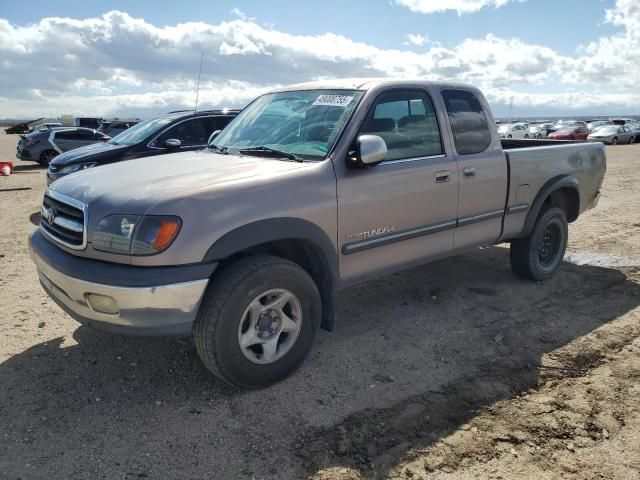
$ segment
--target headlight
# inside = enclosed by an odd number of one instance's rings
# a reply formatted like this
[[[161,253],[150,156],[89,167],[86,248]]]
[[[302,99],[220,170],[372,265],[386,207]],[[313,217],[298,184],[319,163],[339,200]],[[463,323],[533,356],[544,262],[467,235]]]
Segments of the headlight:
[[[170,216],[152,216],[120,215],[110,215],[100,221],[93,236],[93,248],[106,252],[131,255],[151,255],[159,253],[169,247],[179,232],[181,225],[181,221],[178,217]]]
[[[98,163],[82,163],[78,164],[74,164],[66,167],[62,169],[59,173],[64,175],[72,173],[86,169],[95,167]]]

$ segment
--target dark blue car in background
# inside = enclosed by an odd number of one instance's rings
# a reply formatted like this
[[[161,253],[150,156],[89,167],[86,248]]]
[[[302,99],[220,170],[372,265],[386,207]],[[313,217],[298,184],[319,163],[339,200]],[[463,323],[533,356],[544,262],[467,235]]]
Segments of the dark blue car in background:
[[[209,138],[214,131],[221,130],[238,114],[239,110],[225,110],[191,111],[174,112],[140,122],[104,143],[93,144],[60,154],[48,164],[47,183],[51,183],[57,179],[72,173],[94,167],[137,158],[176,152],[200,149],[206,146]]]

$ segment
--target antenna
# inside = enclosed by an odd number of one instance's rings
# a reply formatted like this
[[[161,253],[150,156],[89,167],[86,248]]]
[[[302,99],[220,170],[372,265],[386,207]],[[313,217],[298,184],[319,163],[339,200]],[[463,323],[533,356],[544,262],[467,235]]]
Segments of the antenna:
[[[199,95],[200,82],[202,70],[204,53],[202,50],[201,55],[201,59],[199,72],[197,86],[195,104],[195,112],[197,112]]]

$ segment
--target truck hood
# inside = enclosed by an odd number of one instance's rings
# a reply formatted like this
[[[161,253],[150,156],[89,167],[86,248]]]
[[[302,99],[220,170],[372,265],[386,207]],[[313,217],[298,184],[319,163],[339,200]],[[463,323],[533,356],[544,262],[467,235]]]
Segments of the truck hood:
[[[104,206],[115,209],[127,209],[123,213],[142,213],[155,202],[171,199],[182,195],[187,191],[212,191],[219,188],[221,184],[247,180],[253,177],[266,178],[302,168],[308,167],[311,163],[301,163],[284,160],[242,155],[221,155],[206,149],[198,151],[186,152],[144,158],[107,165],[73,174],[56,181],[50,189],[90,205],[98,200]]]
[[[122,154],[126,150],[133,147],[129,145],[115,145],[103,142],[87,145],[76,149],[65,152],[55,157],[51,163],[53,167],[59,170],[72,164],[94,161]]]

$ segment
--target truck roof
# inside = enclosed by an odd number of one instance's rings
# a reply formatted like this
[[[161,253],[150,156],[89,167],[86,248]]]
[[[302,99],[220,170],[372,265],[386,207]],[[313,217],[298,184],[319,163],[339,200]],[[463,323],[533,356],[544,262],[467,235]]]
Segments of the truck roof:
[[[366,90],[382,85],[391,86],[414,86],[418,85],[447,87],[452,88],[464,88],[477,90],[476,88],[468,84],[457,83],[453,82],[439,82],[420,80],[400,80],[392,78],[347,78],[341,79],[321,80],[290,85],[279,87],[270,91],[270,93],[300,90],[331,89],[337,89]]]

